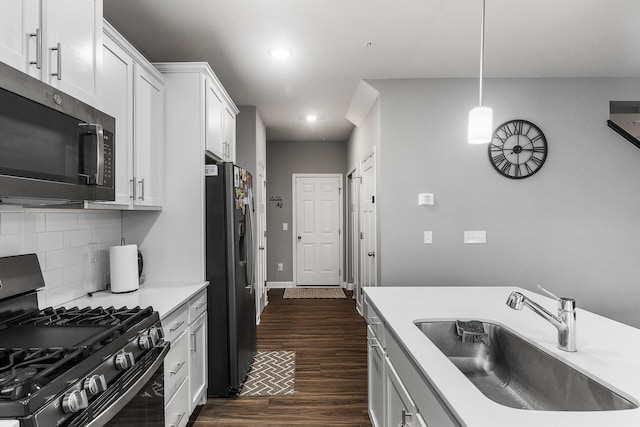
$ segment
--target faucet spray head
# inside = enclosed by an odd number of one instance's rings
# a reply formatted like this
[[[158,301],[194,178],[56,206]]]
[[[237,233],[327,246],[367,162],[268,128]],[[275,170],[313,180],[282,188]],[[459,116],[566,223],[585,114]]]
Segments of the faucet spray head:
[[[521,310],[523,307],[525,303],[525,298],[523,294],[513,291],[509,296],[506,302],[507,305],[511,308],[515,310]]]

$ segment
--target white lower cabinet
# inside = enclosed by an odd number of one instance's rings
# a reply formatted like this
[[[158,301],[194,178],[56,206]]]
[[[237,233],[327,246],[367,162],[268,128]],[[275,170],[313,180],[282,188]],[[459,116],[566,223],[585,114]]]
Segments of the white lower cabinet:
[[[205,403],[206,399],[207,379],[207,317],[206,290],[203,290],[182,304],[162,320],[165,339],[171,343],[170,350],[164,361],[165,425],[174,427],[186,425],[187,421],[197,405]]]
[[[371,421],[373,427],[381,427],[385,425],[383,421],[385,418],[384,410],[385,386],[384,382],[386,377],[385,372],[385,364],[386,354],[372,328],[367,326],[368,334],[368,405],[368,410]]]
[[[368,326],[368,382],[369,414],[373,427],[460,427],[451,411],[444,405],[442,400],[415,366],[391,331],[387,329],[382,317],[364,298],[364,313]]]
[[[189,409],[192,413],[197,406],[206,403],[207,375],[207,319],[206,290],[190,299],[189,307],[189,335],[190,339],[189,358]]]
[[[173,396],[171,400],[165,405],[165,427],[183,427],[187,425],[190,417],[188,410],[188,402],[189,398],[188,381],[184,381]]]

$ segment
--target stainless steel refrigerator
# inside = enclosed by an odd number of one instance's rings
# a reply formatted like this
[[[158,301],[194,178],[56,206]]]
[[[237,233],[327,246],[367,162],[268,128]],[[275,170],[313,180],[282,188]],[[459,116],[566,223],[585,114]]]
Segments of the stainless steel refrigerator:
[[[210,283],[207,293],[208,305],[208,397],[232,396],[238,393],[249,369],[256,351],[256,324],[254,283],[254,253],[252,233],[253,200],[251,174],[231,162],[208,166],[205,178],[206,190],[206,278]]]

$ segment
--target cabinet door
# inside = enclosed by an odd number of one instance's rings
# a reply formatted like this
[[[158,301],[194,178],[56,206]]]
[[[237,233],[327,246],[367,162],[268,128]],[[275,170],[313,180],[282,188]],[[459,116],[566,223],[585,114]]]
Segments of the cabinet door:
[[[207,351],[206,347],[207,341],[207,326],[206,324],[207,314],[203,313],[190,327],[190,360],[189,369],[190,405],[189,410],[191,414],[198,404],[206,389],[207,367]]]
[[[206,150],[210,152],[215,156],[224,160],[223,131],[223,102],[213,83],[209,79],[206,82],[206,96],[205,94],[206,110],[205,112],[206,116]]]
[[[97,78],[102,51],[102,0],[43,0],[43,26],[44,42],[43,49],[45,82],[91,105],[95,105]]]
[[[163,85],[140,65],[135,64],[134,99],[134,148],[135,204],[145,206],[161,206],[163,195],[163,160],[164,152],[163,129]]]
[[[235,146],[236,124],[236,116],[234,112],[227,107],[224,108],[223,122],[224,140],[223,144],[224,154],[224,158],[226,161],[233,162],[235,161]]]
[[[373,333],[371,328],[368,326],[368,408],[369,414],[373,427],[382,427],[386,425],[384,422],[384,412],[385,404],[384,397],[385,392],[384,388],[385,378],[385,354],[379,342]]]
[[[134,62],[130,55],[117,45],[113,40],[105,36],[103,42],[103,65],[98,76],[98,104],[100,109],[116,119],[115,149],[116,157],[115,202],[103,202],[107,204],[128,205],[133,197],[133,186],[131,181],[133,177],[133,128],[132,123]]]
[[[40,4],[39,0],[3,0],[0,16],[0,61],[40,79],[41,78],[42,58],[38,62],[38,47],[41,47],[41,41]]]
[[[416,418],[416,407],[390,361],[387,357],[385,360],[386,383],[385,387],[386,389],[385,395],[386,399],[386,417],[388,426],[399,427],[411,427],[418,426]]]

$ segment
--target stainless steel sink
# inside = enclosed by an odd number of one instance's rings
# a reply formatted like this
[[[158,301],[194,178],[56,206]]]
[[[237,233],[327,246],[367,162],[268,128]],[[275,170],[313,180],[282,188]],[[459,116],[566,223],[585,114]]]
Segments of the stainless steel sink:
[[[484,322],[484,328],[487,335],[481,342],[462,342],[456,331],[455,321],[416,321],[416,325],[484,395],[496,402],[509,407],[532,410],[563,411],[599,411],[633,409],[639,407],[634,403],[533,345],[500,325]]]

